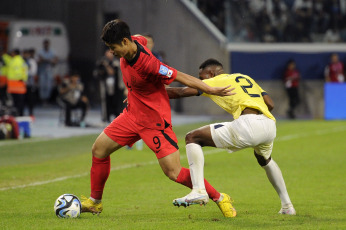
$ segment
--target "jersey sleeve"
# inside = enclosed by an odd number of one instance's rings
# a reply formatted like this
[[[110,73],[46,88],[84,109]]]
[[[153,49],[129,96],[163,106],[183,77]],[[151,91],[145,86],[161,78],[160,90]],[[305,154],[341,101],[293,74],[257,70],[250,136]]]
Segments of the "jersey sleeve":
[[[177,75],[177,70],[159,61],[154,55],[151,55],[146,58],[146,63],[141,71],[141,76],[143,76],[148,80],[154,82],[160,81],[164,84],[168,85],[172,83],[175,79]]]

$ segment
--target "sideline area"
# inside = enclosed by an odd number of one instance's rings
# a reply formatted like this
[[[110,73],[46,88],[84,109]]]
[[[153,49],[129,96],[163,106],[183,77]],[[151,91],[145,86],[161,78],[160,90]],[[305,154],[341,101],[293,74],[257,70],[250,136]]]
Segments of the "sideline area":
[[[91,134],[98,134],[109,124],[101,121],[101,113],[99,109],[93,109],[89,110],[86,117],[86,121],[87,127],[83,128],[81,127],[66,127],[63,123],[59,122],[60,110],[58,107],[53,106],[49,107],[41,107],[35,108],[35,120],[32,124],[31,133],[32,131],[32,137],[57,138],[75,136]],[[209,121],[213,120],[213,117],[204,115],[188,115],[176,114],[172,111],[172,125],[180,125],[200,122]]]

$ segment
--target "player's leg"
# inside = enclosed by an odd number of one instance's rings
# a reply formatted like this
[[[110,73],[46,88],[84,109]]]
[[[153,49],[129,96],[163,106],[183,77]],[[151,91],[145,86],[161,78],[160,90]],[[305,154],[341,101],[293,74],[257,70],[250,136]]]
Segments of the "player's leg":
[[[204,176],[204,155],[202,149],[203,146],[207,146],[216,147],[212,137],[211,131],[211,127],[214,127],[214,125],[209,125],[199,128],[188,133],[185,138],[186,144],[186,151],[188,158],[191,176],[191,178],[193,185],[193,191],[185,197],[177,199],[175,200],[189,200],[191,195],[193,198],[197,194],[203,193],[205,181],[203,180]],[[236,211],[232,205],[230,195],[223,193],[221,193],[220,198],[217,200],[214,199],[220,209],[225,217],[236,217]],[[216,124],[216,128],[224,126],[220,124]]]
[[[91,196],[95,199],[101,200],[103,191],[104,185],[109,175],[110,169],[110,154],[122,147],[123,146],[114,141],[103,132],[98,136],[98,137],[92,147],[92,162],[91,175],[92,185],[91,191]]]
[[[109,175],[110,171],[110,154],[117,150],[123,146],[127,145],[131,145],[136,142],[139,138],[133,121],[123,113],[116,118],[112,123],[108,125],[95,141],[92,148],[92,165],[90,173],[91,185],[91,193],[90,198],[82,202],[82,211],[85,212],[100,213],[102,210],[102,205],[101,201],[104,187]]]
[[[109,176],[110,172],[110,154],[123,146],[114,141],[103,132],[98,136],[98,137],[92,147],[92,166],[90,172],[91,193],[89,199],[82,197],[83,200],[82,205],[82,212],[90,212],[94,214],[98,214],[102,212],[103,208],[101,201],[105,184]]]
[[[155,153],[161,167],[166,176],[172,180],[184,185],[190,188],[192,188],[190,173],[189,169],[183,168],[180,163],[180,157],[179,148],[177,144],[177,138],[170,125],[169,125],[163,130],[142,129],[140,132],[141,137],[148,147]],[[216,200],[220,198],[220,193],[217,192],[209,183],[205,181],[206,190],[208,194],[211,199]]]
[[[282,173],[279,167],[274,160],[270,158],[266,159],[262,156],[258,154],[254,151],[255,156],[258,162],[266,172],[266,174],[270,182],[276,191],[280,198],[282,207],[280,211],[278,212],[281,214],[285,214],[293,215],[297,214],[290,199],[288,194]]]
[[[265,136],[269,139],[261,141],[266,144],[260,144],[254,147],[254,153],[257,160],[260,166],[264,169],[269,180],[279,196],[281,201],[282,208],[279,213],[284,214],[295,215],[296,213],[289,197],[283,177],[281,171],[279,167],[276,163],[271,157],[272,150],[273,146],[273,141],[276,135],[276,129],[275,122],[269,119],[262,119],[263,125],[261,126],[266,128],[267,135],[260,135],[260,138]]]
[[[162,169],[166,176],[170,178],[170,179],[187,187],[192,188],[192,184],[191,179],[190,170],[181,166],[180,161],[180,154],[178,149],[177,151],[162,158],[158,159],[160,165]],[[220,197],[220,193],[212,186],[205,180],[203,178],[206,189],[206,193],[200,195],[196,194],[196,196],[192,198],[192,202],[197,202],[202,201],[199,203],[203,203],[205,204],[209,201],[209,197],[214,200],[218,200]]]
[[[210,146],[215,147],[214,143],[211,136],[210,126],[208,125],[189,132],[185,137],[186,147],[186,152],[188,159],[192,182],[194,191],[203,193],[203,190],[205,190],[204,181],[204,156],[202,148],[204,146]]]

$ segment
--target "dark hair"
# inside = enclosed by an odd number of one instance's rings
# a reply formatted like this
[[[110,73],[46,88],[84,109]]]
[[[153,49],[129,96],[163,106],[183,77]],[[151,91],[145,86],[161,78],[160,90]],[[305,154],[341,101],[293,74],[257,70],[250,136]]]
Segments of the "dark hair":
[[[215,65],[217,66],[221,66],[223,69],[223,66],[220,62],[215,59],[209,58],[211,59],[208,59],[201,64],[199,68],[199,69],[203,69],[209,66]]]
[[[295,63],[295,60],[293,59],[289,59],[286,64],[287,66],[293,63]]]
[[[31,48],[28,50],[31,55],[34,55],[35,53],[35,49],[33,48]]]
[[[102,33],[101,38],[105,43],[112,44],[120,44],[124,38],[128,38],[131,42],[132,41],[131,36],[130,29],[128,25],[123,21],[119,19],[118,19],[108,22],[104,27]]]
[[[75,76],[76,76],[80,77],[81,75],[79,71],[74,69],[75,70],[71,70],[70,73],[70,77]]]
[[[20,54],[20,50],[18,48],[14,48],[16,49],[12,49],[14,50],[12,51],[15,55],[19,55]]]

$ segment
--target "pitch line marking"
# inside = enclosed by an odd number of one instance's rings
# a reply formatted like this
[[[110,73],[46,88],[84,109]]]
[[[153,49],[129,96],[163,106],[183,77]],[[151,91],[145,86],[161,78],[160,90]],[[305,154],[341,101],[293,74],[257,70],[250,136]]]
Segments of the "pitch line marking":
[[[0,191],[4,191],[12,189],[16,189],[30,187],[43,185],[60,181],[63,181],[69,179],[78,178],[89,175],[89,172],[84,172],[86,173],[76,174],[78,175],[60,177],[53,179],[44,181],[40,181],[27,184],[20,185],[7,187],[0,188]],[[129,164],[113,167],[112,166],[111,171],[115,171],[132,168],[156,164],[158,164],[158,161],[151,161],[147,162],[130,164]],[[224,151],[223,149],[212,149],[214,150],[206,151],[204,155],[208,155],[218,153]],[[181,156],[181,159],[185,159],[187,157],[185,156]]]
[[[0,191],[4,191],[12,189],[16,189],[30,187],[43,185],[56,182],[74,178],[78,178],[89,175],[89,172],[85,172],[87,173],[83,173],[71,176],[66,176],[57,178],[50,180],[34,182],[32,183],[14,186],[0,188]],[[307,134],[306,133],[302,134],[296,134],[284,136],[276,138],[275,142],[286,141],[297,139],[304,137],[316,135],[321,135],[338,132],[345,131],[346,127],[336,127],[336,128],[325,130],[319,130],[313,133]],[[111,171],[116,171],[131,168],[135,168],[141,166],[145,166],[149,165],[158,164],[158,162],[156,161],[148,161],[150,162],[136,163],[132,164],[128,164],[120,166],[113,167],[112,166]],[[208,150],[204,152],[204,155],[208,155],[215,154],[222,152],[223,152],[227,149],[219,149],[215,148],[215,149]],[[181,159],[186,159],[187,157],[185,156],[181,156]]]

